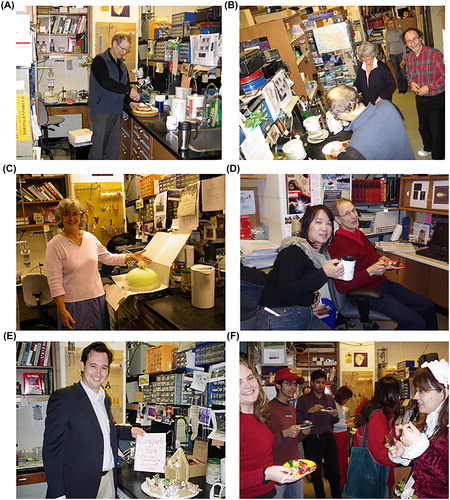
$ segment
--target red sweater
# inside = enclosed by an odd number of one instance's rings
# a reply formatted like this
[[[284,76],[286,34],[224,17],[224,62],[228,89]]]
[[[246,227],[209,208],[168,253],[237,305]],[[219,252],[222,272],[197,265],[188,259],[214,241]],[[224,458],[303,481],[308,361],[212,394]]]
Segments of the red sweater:
[[[356,260],[354,277],[352,281],[334,280],[335,286],[340,293],[346,293],[347,291],[362,288],[376,288],[386,281],[385,275],[379,276],[378,275],[370,276],[366,269],[379,260],[379,257],[375,250],[373,245],[365,235],[357,229],[355,233],[339,228],[336,232],[333,240],[327,250],[332,258],[340,258],[344,256],[353,256]]]
[[[376,411],[371,417],[369,421],[367,435],[366,447],[370,452],[375,462],[381,465],[386,465],[390,467],[387,485],[392,487],[394,484],[394,476],[393,469],[395,464],[388,459],[388,452],[385,446],[385,436],[389,434],[395,437],[395,431],[394,416],[391,410],[389,421],[382,411]],[[365,425],[358,428],[353,440],[353,446],[358,447],[362,444],[363,434],[364,436]]]
[[[301,431],[296,438],[284,437],[282,431],[296,424],[296,412],[295,407],[290,404],[285,404],[274,398],[269,402],[270,418],[270,428],[274,436],[273,455],[274,465],[281,465],[290,460],[296,460],[300,458],[298,445],[299,441],[307,436]]]
[[[240,413],[240,498],[257,498],[273,489],[275,484],[270,481],[264,484],[264,470],[268,467],[274,465],[272,453],[273,441],[273,435],[268,426],[258,421],[253,414]]]

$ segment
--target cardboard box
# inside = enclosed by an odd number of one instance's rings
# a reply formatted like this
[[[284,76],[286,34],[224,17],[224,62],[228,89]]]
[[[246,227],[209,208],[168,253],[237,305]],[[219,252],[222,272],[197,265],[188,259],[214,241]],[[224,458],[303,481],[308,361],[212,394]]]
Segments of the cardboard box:
[[[207,468],[208,450],[208,443],[197,439],[194,442],[193,451],[192,455],[187,455],[187,460],[193,459],[201,463],[191,464],[189,466],[189,478],[193,477],[197,477],[206,475]]]

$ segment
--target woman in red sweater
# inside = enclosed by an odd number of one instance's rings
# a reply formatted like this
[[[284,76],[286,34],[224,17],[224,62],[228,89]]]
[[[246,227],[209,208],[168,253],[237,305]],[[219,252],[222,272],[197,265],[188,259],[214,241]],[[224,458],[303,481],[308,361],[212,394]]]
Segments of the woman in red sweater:
[[[262,387],[259,376],[247,361],[241,359],[240,364],[240,492],[240,498],[274,498],[276,493],[274,482],[281,483],[290,483],[299,480],[299,476],[288,475],[291,469],[281,466],[274,466],[272,452],[274,436],[267,424],[269,420],[268,399]]]
[[[400,406],[399,407],[400,384],[397,378],[390,376],[385,376],[378,381],[375,385],[375,390],[373,398],[367,402],[356,417],[356,423],[357,431],[353,439],[353,446],[359,447],[361,445],[366,425],[368,425],[366,447],[370,451],[372,458],[377,464],[389,466],[390,468],[387,483],[386,493],[394,484],[394,476],[393,472],[394,464],[388,457],[388,453],[385,447],[385,436],[390,435],[395,438],[395,421],[399,414]],[[347,474],[349,480],[351,468],[349,468]],[[344,487],[343,496],[346,496]]]
[[[406,484],[402,494],[402,498],[412,498],[412,494],[417,498],[449,498],[449,449],[448,416],[449,366],[447,360],[425,362],[414,374],[413,383],[416,392],[414,397],[417,401],[420,413],[416,425],[409,424],[403,427],[401,441],[396,441],[394,446],[387,445],[390,458],[395,462],[404,465],[414,464],[412,473]]]

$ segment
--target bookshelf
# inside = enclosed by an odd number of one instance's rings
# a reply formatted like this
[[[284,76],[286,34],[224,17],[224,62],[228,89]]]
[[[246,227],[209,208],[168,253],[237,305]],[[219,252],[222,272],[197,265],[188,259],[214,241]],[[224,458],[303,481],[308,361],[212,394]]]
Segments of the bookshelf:
[[[45,224],[55,224],[54,209],[59,202],[67,196],[68,190],[67,175],[40,176],[25,175],[19,174],[16,179],[16,193],[17,199],[16,226],[18,230],[21,229],[42,228]]]
[[[54,365],[55,355],[55,350],[54,343],[45,341],[39,342],[16,342],[16,395],[29,397],[50,395],[53,391],[55,387],[55,369]]]
[[[297,372],[305,379],[305,383],[309,384],[311,373],[316,370],[321,369],[326,373],[327,378],[326,382],[330,387],[334,395],[337,389],[337,385],[339,366],[339,360],[337,343],[331,342],[317,342],[313,343],[293,342],[297,353],[297,361],[296,366]]]
[[[87,54],[89,51],[88,37],[89,23],[89,7],[71,7],[37,6],[37,50],[39,54],[49,55],[52,54]],[[44,43],[45,50],[42,49]]]

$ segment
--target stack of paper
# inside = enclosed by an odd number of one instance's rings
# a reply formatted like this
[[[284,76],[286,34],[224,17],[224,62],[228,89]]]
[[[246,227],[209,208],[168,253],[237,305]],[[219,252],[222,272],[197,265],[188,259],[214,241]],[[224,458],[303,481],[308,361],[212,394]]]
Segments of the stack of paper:
[[[254,267],[259,269],[272,267],[277,255],[278,245],[266,240],[241,240],[241,263],[247,267]]]

